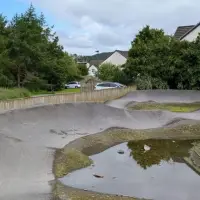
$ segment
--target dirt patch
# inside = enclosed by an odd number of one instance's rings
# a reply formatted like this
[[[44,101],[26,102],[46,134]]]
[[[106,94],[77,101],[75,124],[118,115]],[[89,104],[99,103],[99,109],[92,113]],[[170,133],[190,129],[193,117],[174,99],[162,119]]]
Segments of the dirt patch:
[[[192,103],[164,103],[148,102],[145,102],[141,103],[132,103],[128,105],[128,108],[132,110],[167,110],[173,112],[192,112],[196,111],[200,109],[200,102]]]

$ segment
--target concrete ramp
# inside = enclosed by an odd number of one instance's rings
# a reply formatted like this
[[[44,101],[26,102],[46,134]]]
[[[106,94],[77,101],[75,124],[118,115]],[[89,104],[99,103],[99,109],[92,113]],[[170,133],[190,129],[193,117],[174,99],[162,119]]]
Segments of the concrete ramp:
[[[96,133],[112,127],[118,127],[136,129],[145,129],[162,127],[173,121],[185,119],[194,120],[200,120],[200,112],[182,114],[173,113],[165,111],[129,111],[124,109],[127,104],[133,101],[143,102],[144,101],[170,102],[193,102],[200,101],[200,93],[195,91],[137,91],[127,95],[120,99],[103,104],[91,103],[82,103],[72,104],[54,105],[34,108],[23,110],[17,110],[5,113],[0,115],[0,199],[5,200],[41,200],[48,199],[51,192],[51,187],[48,182],[54,180],[52,172],[52,168],[54,148],[61,148],[71,141],[84,135]]]

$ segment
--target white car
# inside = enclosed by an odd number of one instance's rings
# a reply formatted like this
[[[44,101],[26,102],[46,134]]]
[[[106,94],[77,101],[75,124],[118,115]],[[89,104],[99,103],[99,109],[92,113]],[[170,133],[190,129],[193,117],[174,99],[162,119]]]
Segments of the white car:
[[[74,81],[72,82],[67,83],[69,84],[65,84],[65,88],[67,89],[70,88],[68,89],[76,88],[80,88],[81,86],[79,82]]]
[[[125,87],[125,86],[119,83],[111,82],[101,82],[103,83],[99,83],[95,86],[95,90],[99,90],[108,89],[118,88]]]

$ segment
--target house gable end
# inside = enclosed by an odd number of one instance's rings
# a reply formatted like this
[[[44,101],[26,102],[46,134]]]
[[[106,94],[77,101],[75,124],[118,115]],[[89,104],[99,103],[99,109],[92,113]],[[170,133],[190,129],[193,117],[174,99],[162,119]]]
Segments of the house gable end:
[[[182,37],[189,31],[196,26],[194,25],[191,25],[187,26],[179,26],[176,31],[174,35],[174,36],[176,39],[180,39]]]
[[[200,23],[197,24],[197,25],[192,28],[181,37],[180,36],[180,40],[194,41],[198,36],[198,35],[200,32]]]
[[[113,64],[114,65],[122,65],[126,63],[127,58],[117,51],[114,52],[114,53],[103,62],[102,63],[102,64],[109,63]]]

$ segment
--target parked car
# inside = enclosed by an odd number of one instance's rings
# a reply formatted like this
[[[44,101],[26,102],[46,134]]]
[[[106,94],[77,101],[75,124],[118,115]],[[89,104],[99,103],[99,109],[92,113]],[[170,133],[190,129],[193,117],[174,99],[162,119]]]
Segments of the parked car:
[[[119,83],[113,82],[104,82],[96,84],[95,89],[96,90],[110,89],[117,88],[125,87],[125,86]]]
[[[67,85],[66,83],[65,86],[66,89],[71,88],[80,88],[81,86],[79,82],[73,81],[71,83],[70,81]]]
[[[119,87],[124,88],[122,87],[127,87],[127,86],[120,83],[115,82],[115,85],[116,83]]]

